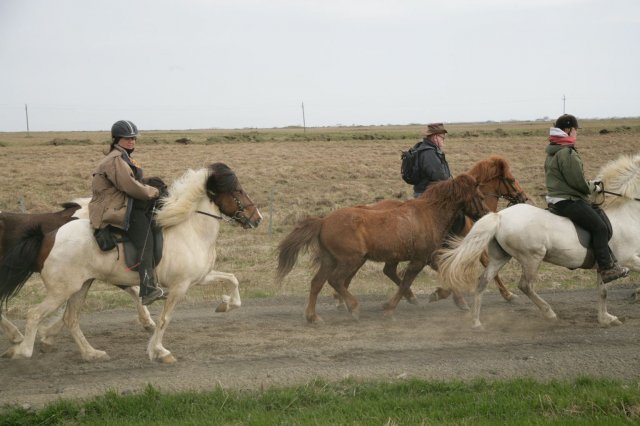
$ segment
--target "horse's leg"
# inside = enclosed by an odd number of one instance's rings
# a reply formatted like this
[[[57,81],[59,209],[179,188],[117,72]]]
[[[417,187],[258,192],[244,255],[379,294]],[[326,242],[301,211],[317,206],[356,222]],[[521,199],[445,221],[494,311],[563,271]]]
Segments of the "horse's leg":
[[[336,302],[336,308],[339,309],[347,309],[344,301],[340,295],[334,290],[333,295],[334,298]],[[348,290],[350,284],[357,271],[356,271],[344,280],[344,287]]]
[[[402,282],[402,278],[398,275],[397,270],[398,262],[386,262],[383,269],[383,273],[389,278],[399,287]],[[414,304],[418,304],[417,298],[410,288],[405,292],[404,296],[409,303]]]
[[[172,315],[178,302],[184,297],[189,287],[189,283],[185,282],[175,286],[172,286],[169,290],[169,294],[165,302],[154,333],[149,342],[147,350],[148,355],[151,361],[158,361],[162,363],[169,364],[175,363],[176,359],[162,344],[162,340],[165,332],[172,318]]]
[[[68,299],[69,295],[65,292],[58,292],[54,293],[48,293],[42,302],[29,310],[27,314],[27,318],[23,341],[12,346],[2,354],[2,357],[9,358],[30,358],[33,353],[33,349],[36,336],[40,322],[46,317],[52,313]]]
[[[391,299],[383,305],[384,315],[388,317],[392,317],[396,307],[402,297],[406,294],[415,278],[427,263],[425,261],[413,260],[410,261],[405,270],[402,281],[397,291]]]
[[[226,290],[230,291],[231,296],[225,295],[222,296],[222,301],[216,308],[215,312],[227,312],[233,309],[241,307],[241,300],[239,290],[239,282],[234,274],[217,271],[210,271],[204,279],[195,285],[210,285],[217,281],[222,281]]]
[[[365,262],[365,259],[358,258],[340,262],[329,276],[328,280],[330,284],[344,300],[347,308],[354,319],[358,320],[360,312],[359,308],[359,304],[357,300],[348,290],[345,286],[345,282],[356,273]]]
[[[137,310],[138,315],[138,319],[140,323],[146,331],[152,332],[155,328],[155,323],[152,318],[149,311],[146,306],[142,305],[141,300],[139,294],[139,286],[132,286],[116,285],[121,289],[130,295],[133,300]]]
[[[328,278],[331,271],[335,266],[327,260],[323,258],[320,268],[311,280],[309,296],[305,310],[305,318],[310,323],[322,322],[322,319],[316,312],[317,297]],[[337,298],[339,293],[335,293]]]
[[[497,286],[500,293],[505,300],[510,301],[518,297],[508,290],[505,286],[498,274],[495,274],[494,280]],[[489,262],[489,257],[487,252],[483,252],[480,259],[481,263],[486,268]]]
[[[480,320],[480,316],[482,301],[482,294],[485,291],[489,281],[495,278],[500,270],[508,263],[511,258],[508,254],[501,250],[496,250],[491,257],[487,256],[487,264],[485,269],[479,277],[471,310],[472,322],[472,328],[477,329],[482,329],[482,324]]]
[[[532,256],[531,258],[520,261],[522,268],[522,274],[518,286],[521,291],[528,296],[533,303],[536,304],[546,318],[556,320],[557,316],[549,304],[538,295],[533,288],[533,284],[536,278],[539,265],[542,261]]]
[[[606,304],[607,296],[607,290],[611,283],[605,284],[602,279],[599,273],[597,275],[597,284],[599,288],[599,296],[600,294],[598,309],[598,320],[601,325],[609,326],[612,325],[622,325],[621,321],[615,316],[608,313]]]
[[[39,328],[39,332],[41,336],[40,343],[41,341],[40,350],[42,352],[54,352],[55,338],[62,330],[64,326],[63,316],[66,309],[66,304],[58,308],[62,313],[54,318],[47,324],[42,324]]]
[[[79,326],[79,315],[89,289],[93,280],[88,280],[83,285],[81,289],[69,298],[63,318],[65,324],[79,348],[83,361],[109,360],[109,356],[105,351],[97,350],[90,345]]]
[[[447,289],[440,287],[436,287],[435,291],[429,296],[429,302],[434,302],[439,300],[448,298],[453,293],[453,300],[456,306],[460,309],[466,311],[470,309],[464,297],[460,292],[455,289],[451,288]],[[432,260],[429,264],[430,267],[436,271],[438,271],[438,265],[436,261]]]
[[[20,332],[16,326],[7,319],[0,313],[0,327],[11,342],[11,343],[16,344],[22,342],[24,337]]]

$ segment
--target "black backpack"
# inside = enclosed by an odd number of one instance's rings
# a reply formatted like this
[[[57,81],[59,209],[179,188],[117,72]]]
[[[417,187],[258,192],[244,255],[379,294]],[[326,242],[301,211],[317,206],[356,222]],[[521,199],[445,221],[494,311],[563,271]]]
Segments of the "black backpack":
[[[420,152],[425,150],[434,149],[433,147],[423,145],[419,142],[407,151],[402,151],[401,156],[401,174],[402,178],[406,183],[414,185],[420,181],[421,176],[419,168],[417,163]]]

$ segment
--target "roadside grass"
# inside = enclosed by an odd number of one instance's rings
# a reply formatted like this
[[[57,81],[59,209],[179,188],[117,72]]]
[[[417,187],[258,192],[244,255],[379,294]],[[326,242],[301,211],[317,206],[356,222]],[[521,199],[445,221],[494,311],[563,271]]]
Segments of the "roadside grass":
[[[276,387],[263,390],[228,390],[220,388],[205,392],[166,393],[150,386],[140,393],[123,395],[113,391],[83,402],[61,400],[38,410],[22,407],[6,407],[0,410],[0,425],[64,424],[103,425],[169,424],[306,425],[374,424],[387,425],[471,424],[475,425],[512,424],[582,424],[637,424],[640,420],[640,382],[628,382],[599,378],[582,377],[574,380],[542,382],[527,378],[502,381],[475,380],[470,382],[454,381],[448,382],[405,379],[388,382],[346,380],[332,384],[318,379],[296,387]]]

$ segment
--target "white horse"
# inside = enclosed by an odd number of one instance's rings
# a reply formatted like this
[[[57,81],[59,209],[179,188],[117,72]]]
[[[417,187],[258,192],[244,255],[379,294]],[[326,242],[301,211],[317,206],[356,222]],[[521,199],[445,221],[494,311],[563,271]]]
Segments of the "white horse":
[[[548,319],[557,319],[556,315],[548,303],[535,292],[533,286],[540,264],[544,261],[571,269],[591,269],[596,265],[592,250],[588,248],[590,236],[587,232],[576,226],[568,219],[526,204],[518,204],[496,213],[489,213],[479,220],[464,239],[453,243],[454,248],[442,250],[440,260],[440,274],[445,284],[461,291],[476,291],[472,311],[473,327],[481,327],[480,316],[481,298],[487,284],[511,258],[515,258],[522,266],[522,274],[518,286],[538,307]],[[616,198],[607,198],[604,209],[613,227],[613,236],[609,244],[619,263],[640,272],[640,190],[640,155],[621,157],[601,168],[598,180],[603,181],[608,193],[615,194]],[[607,312],[606,301],[608,284],[604,284],[599,274],[597,275],[600,297],[598,309],[598,321],[604,325],[621,325],[617,317]],[[478,279],[477,263],[482,253],[488,247],[489,263]]]
[[[170,187],[169,192],[157,214],[157,222],[162,228],[164,242],[162,258],[155,270],[160,285],[168,289],[169,294],[159,318],[159,323],[148,345],[147,352],[150,359],[172,364],[176,359],[162,344],[162,339],[176,305],[192,285],[210,283],[221,275],[213,269],[216,257],[215,245],[222,215],[228,216],[246,228],[256,228],[263,217],[241,187],[235,174],[225,164],[217,163],[205,169],[188,171]],[[138,273],[127,269],[120,251],[103,252],[98,248],[87,220],[73,220],[54,232],[44,235],[33,232],[31,238],[24,239],[22,248],[11,252],[20,258],[10,260],[8,254],[0,270],[0,304],[16,293],[31,272],[40,272],[48,294],[42,302],[28,311],[23,341],[9,348],[2,356],[12,358],[31,358],[37,329],[41,321],[67,301],[67,306],[63,320],[78,345],[82,358],[88,361],[108,358],[106,352],[94,349],[86,340],[79,326],[79,312],[92,281],[97,279],[117,285],[138,286]],[[237,285],[227,303],[238,308],[241,303]],[[9,271],[4,270],[6,265],[12,265]]]

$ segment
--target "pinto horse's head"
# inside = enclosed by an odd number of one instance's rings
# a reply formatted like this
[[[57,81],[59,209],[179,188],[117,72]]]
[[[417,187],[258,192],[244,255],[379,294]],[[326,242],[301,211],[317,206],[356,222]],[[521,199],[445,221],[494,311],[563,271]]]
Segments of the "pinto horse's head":
[[[454,178],[453,187],[453,197],[461,201],[464,214],[470,217],[475,221],[490,211],[484,201],[484,194],[480,191],[479,184],[470,174],[460,174]]]
[[[241,225],[244,229],[251,228],[256,228],[262,220],[262,216],[258,209],[248,195],[242,188],[236,175],[228,166],[222,163],[214,163],[208,167],[210,174],[206,182],[206,189],[210,200],[219,208],[222,213]]]

